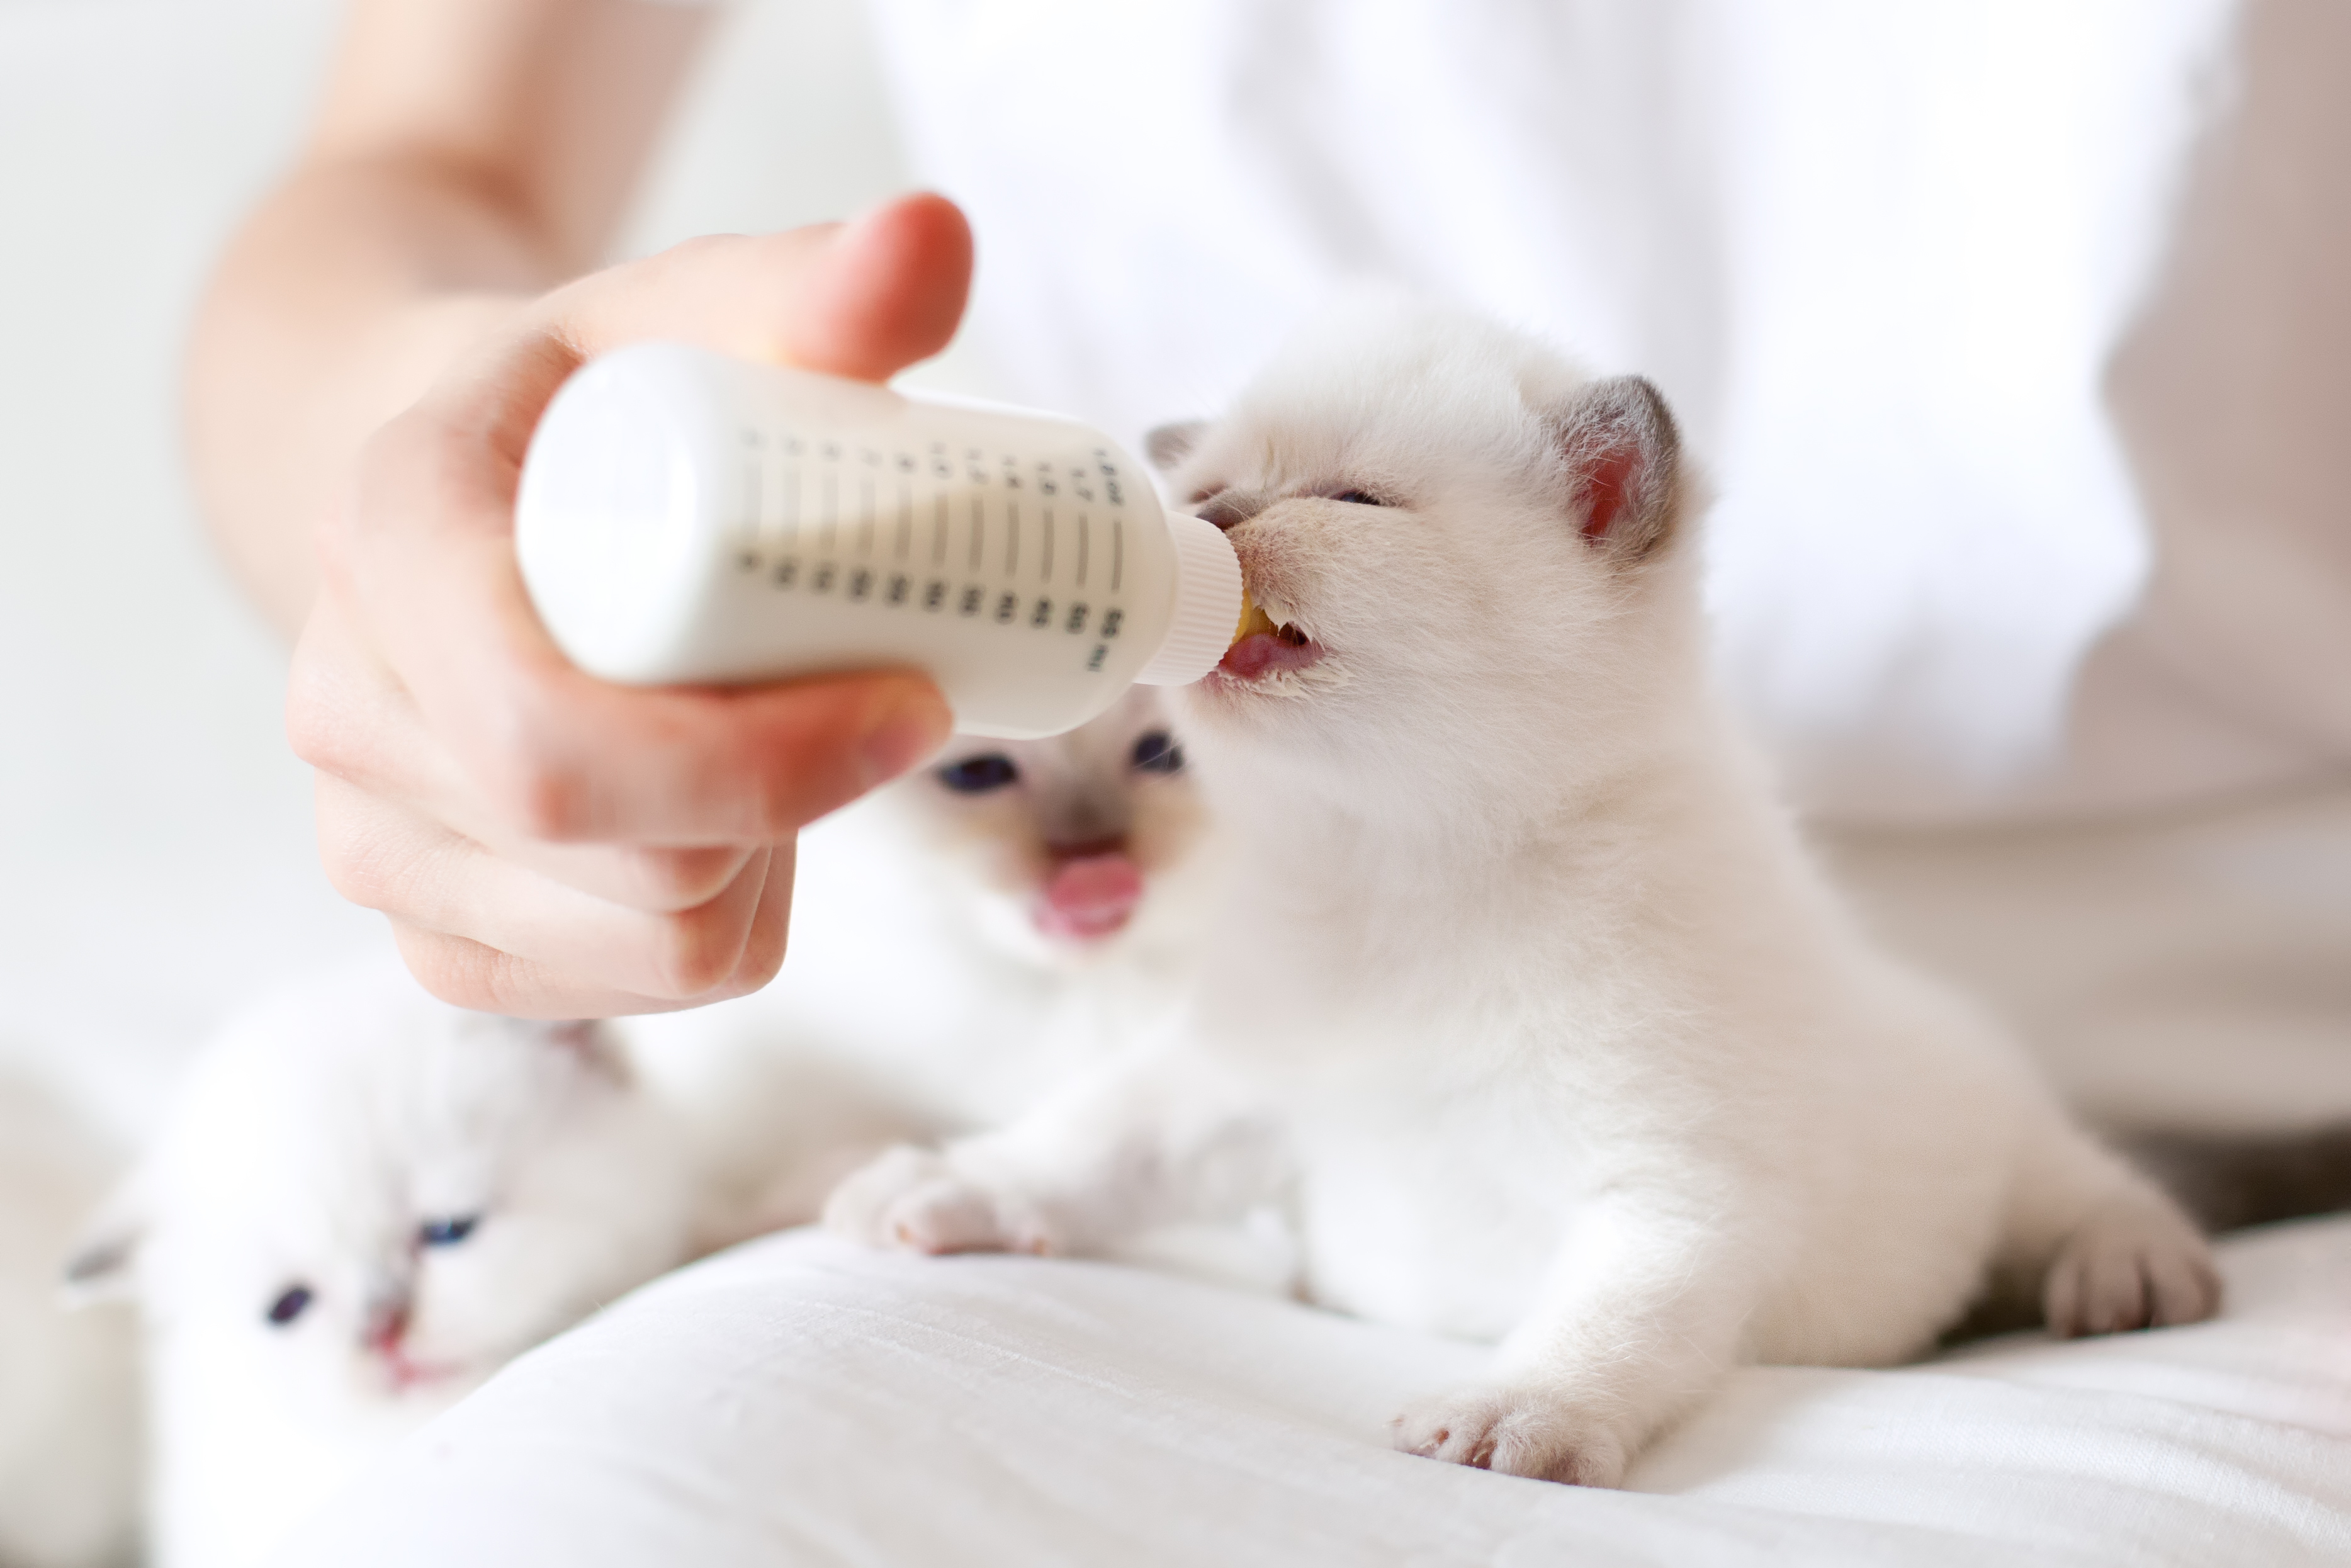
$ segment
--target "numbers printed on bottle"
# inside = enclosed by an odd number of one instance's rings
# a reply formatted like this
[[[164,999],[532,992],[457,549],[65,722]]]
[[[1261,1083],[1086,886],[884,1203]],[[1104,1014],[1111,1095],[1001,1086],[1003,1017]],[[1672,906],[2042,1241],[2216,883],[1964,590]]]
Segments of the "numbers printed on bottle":
[[[839,584],[841,602],[902,608],[919,601],[924,612],[989,619],[998,625],[1083,639],[1085,670],[1102,674],[1123,627],[1123,607],[1093,602],[1105,587],[1088,579],[1108,569],[1107,597],[1122,592],[1124,518],[1116,509],[1123,506],[1123,476],[1105,450],[1092,453],[1091,461],[1030,457],[932,440],[911,449],[866,445],[857,441],[746,429],[745,516],[730,563],[737,572],[776,588],[831,596]],[[918,549],[936,572],[962,555],[975,580],[915,575]],[[1021,549],[1019,497],[1033,495],[1035,549]],[[894,473],[895,486],[876,486],[878,473]],[[1000,528],[1001,546],[987,536]]]

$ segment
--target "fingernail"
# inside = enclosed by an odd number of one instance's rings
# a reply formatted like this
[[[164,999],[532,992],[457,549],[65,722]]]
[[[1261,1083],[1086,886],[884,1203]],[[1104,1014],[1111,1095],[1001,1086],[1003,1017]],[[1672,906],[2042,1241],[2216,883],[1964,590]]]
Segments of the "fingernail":
[[[866,789],[897,778],[923,762],[944,746],[952,729],[952,716],[940,699],[927,694],[901,705],[866,734],[861,751]]]

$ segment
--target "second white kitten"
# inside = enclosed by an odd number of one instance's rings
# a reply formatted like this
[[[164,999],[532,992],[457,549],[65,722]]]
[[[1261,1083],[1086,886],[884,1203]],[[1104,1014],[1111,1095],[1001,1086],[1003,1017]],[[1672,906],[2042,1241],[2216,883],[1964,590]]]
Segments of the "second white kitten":
[[[933,764],[809,831],[800,841],[789,963],[765,992],[717,1007],[623,1021],[643,1068],[691,1121],[714,1200],[703,1233],[711,1246],[813,1218],[837,1178],[893,1139],[930,1139],[1007,1121],[1117,1053],[1181,1002],[1195,972],[1218,872],[1214,838],[1157,694],[1138,688],[1101,716],[1068,735],[1022,742],[957,737]]]

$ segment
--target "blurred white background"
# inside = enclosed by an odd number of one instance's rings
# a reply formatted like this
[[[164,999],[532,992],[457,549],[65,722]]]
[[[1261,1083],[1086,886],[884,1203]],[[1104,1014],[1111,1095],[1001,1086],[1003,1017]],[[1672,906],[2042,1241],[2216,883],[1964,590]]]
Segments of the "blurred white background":
[[[11,545],[0,582],[0,1061],[43,1064],[126,1135],[145,1126],[172,1082],[170,1069],[228,1009],[271,981],[381,937],[380,922],[332,895],[313,855],[308,776],[283,746],[278,709],[284,652],[231,590],[201,534],[180,467],[175,384],[181,341],[211,258],[243,212],[294,152],[338,25],[338,0],[0,0],[0,522]],[[1839,846],[1845,868],[1888,933],[2007,1009],[2084,1102],[2126,1120],[2264,1122],[2351,1114],[2340,957],[2351,917],[2340,871],[2351,797],[2339,789],[2231,817],[2060,834],[2026,831],[1857,838]],[[857,0],[743,0],[729,9],[619,249],[639,254],[695,232],[769,229],[852,212],[909,182]],[[928,379],[984,392],[991,382],[967,346]]]
[[[273,980],[381,937],[378,918],[343,904],[325,883],[314,856],[308,773],[286,750],[278,717],[284,650],[236,595],[203,538],[181,465],[176,398],[180,346],[212,258],[245,210],[295,151],[339,24],[335,0],[0,0],[0,523],[8,545],[0,594],[0,1060],[53,1073],[122,1135],[136,1135],[170,1086],[172,1067],[235,1003]],[[634,254],[695,232],[773,228],[852,212],[905,183],[861,15],[852,0],[753,0],[731,11],[621,248]]]

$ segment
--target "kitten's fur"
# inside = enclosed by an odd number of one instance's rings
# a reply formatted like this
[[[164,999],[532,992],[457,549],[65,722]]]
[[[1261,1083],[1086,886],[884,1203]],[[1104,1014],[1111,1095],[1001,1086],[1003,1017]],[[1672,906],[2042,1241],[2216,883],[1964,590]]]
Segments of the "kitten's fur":
[[[2036,1288],[2061,1333],[2193,1321],[2213,1311],[2219,1288],[2201,1239],[2170,1202],[2074,1126],[2011,1043],[1964,1004],[1873,949],[1818,876],[1708,685],[1690,481],[1667,410],[1645,382],[1589,380],[1549,351],[1473,319],[1411,312],[1345,319],[1292,348],[1191,451],[1175,487],[1229,530],[1254,599],[1285,632],[1247,639],[1184,700],[1185,735],[1237,868],[1194,1014],[1178,1037],[997,1134],[884,1156],[835,1193],[830,1221],[884,1246],[1090,1251],[1138,1226],[1286,1188],[1300,1228],[1311,1295],[1366,1318],[1500,1342],[1490,1376],[1401,1414],[1395,1436],[1410,1451],[1517,1474],[1614,1485],[1642,1444],[1742,1362],[1882,1364],[1918,1354],[1997,1272]]]
[[[958,738],[933,764],[810,831],[800,843],[789,963],[765,993],[718,1007],[625,1023],[645,1071],[693,1118],[715,1196],[704,1235],[711,1246],[814,1218],[834,1180],[893,1139],[931,1139],[1008,1120],[1106,1059],[1178,1003],[1195,969],[1216,866],[1213,841],[1157,693],[1137,688],[1104,715],[1067,735],[1029,742]]]
[[[515,1355],[682,1259],[687,1244],[689,1169],[674,1128],[598,1026],[519,1022],[446,1007],[388,961],[327,977],[238,1019],[201,1059],[163,1134],[94,1227],[72,1272],[85,1290],[120,1281],[135,1291],[147,1325],[155,1464],[151,1529],[159,1568],[225,1568],[255,1563],[358,1469]]]
[[[98,1137],[46,1086],[14,1073],[0,1073],[0,1561],[15,1568],[86,1568],[128,1561],[133,1542],[138,1459],[135,1335],[128,1315],[117,1311],[70,1313],[60,1298],[57,1274],[79,1224],[100,1197],[118,1164]]]

